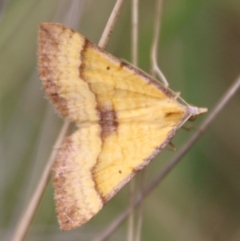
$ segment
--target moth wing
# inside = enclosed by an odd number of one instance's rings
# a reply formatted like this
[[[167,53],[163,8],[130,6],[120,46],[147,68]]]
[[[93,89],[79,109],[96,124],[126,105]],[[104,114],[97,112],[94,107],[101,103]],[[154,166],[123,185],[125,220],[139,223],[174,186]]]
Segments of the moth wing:
[[[83,224],[93,217],[111,197],[140,170],[149,163],[156,154],[163,149],[174,135],[176,131],[189,116],[188,109],[176,101],[174,94],[156,81],[141,71],[119,60],[96,46],[74,31],[62,25],[56,24],[41,24],[39,38],[39,71],[46,93],[62,116],[76,123],[79,129],[65,140],[58,153],[53,172],[56,205],[58,214],[58,218],[61,228],[65,230],[71,229]]]
[[[104,204],[105,204],[139,171],[144,167],[164,148],[175,133],[177,126],[165,125],[156,121],[147,122],[143,121],[130,121],[132,122],[119,123],[116,130],[103,138],[99,134],[101,130],[101,126],[97,124],[92,124],[81,128],[66,139],[58,154],[54,167],[53,174],[56,206],[60,225],[63,230],[72,229],[85,223],[100,211]]]

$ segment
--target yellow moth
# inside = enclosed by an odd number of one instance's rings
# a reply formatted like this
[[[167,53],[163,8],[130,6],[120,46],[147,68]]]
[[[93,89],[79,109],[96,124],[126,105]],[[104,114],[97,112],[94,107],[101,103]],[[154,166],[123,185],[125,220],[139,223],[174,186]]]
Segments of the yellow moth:
[[[190,118],[206,111],[206,109],[193,107],[180,100],[174,92],[140,70],[118,59],[97,46],[75,31],[57,23],[44,23],[40,25],[39,38],[38,62],[39,74],[48,97],[62,116],[75,123],[78,129],[65,139],[58,152],[53,169],[53,176],[57,214],[61,229],[70,230],[85,223],[95,215],[134,175],[148,164],[170,141],[181,126]]]

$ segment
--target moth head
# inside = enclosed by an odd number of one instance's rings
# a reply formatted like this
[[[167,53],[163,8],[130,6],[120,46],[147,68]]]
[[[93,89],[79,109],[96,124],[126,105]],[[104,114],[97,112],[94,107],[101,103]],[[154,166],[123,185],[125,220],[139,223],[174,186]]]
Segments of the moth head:
[[[190,108],[189,108],[191,116],[190,117],[188,120],[190,121],[194,121],[197,117],[197,116],[202,114],[208,111],[208,109],[206,108],[202,108],[190,106]]]

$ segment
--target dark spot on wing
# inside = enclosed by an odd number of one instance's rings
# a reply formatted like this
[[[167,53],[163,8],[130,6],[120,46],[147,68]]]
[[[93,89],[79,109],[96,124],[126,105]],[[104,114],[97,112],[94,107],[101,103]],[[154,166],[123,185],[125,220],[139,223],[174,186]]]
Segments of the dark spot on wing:
[[[114,110],[110,110],[98,107],[98,111],[100,116],[101,136],[102,139],[104,139],[108,136],[117,131],[118,124],[117,119],[116,113]]]

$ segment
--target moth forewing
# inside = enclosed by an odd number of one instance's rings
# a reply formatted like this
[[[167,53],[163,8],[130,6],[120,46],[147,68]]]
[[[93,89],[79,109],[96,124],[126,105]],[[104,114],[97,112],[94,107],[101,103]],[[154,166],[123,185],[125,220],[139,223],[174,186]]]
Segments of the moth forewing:
[[[53,169],[53,174],[56,208],[61,229],[68,230],[75,228],[85,223],[98,213],[101,208],[139,171],[147,165],[172,139],[176,132],[190,117],[206,112],[206,108],[199,108],[190,106],[175,93],[142,71],[118,59],[92,43],[80,34],[65,26],[55,23],[42,23],[39,32],[38,52],[39,58],[38,62],[39,74],[47,95],[61,115],[65,118],[76,123],[77,130],[65,139],[57,155]]]

